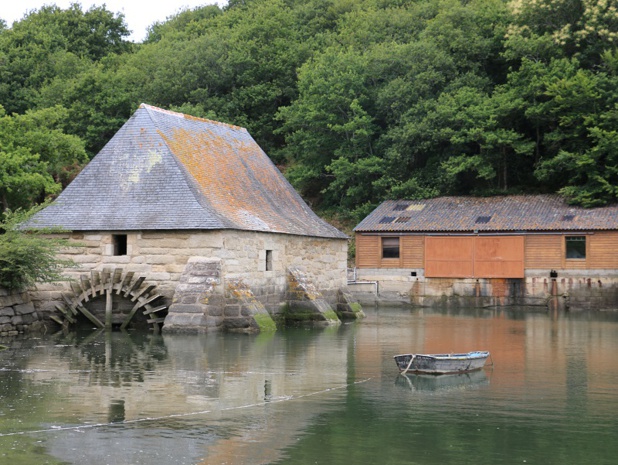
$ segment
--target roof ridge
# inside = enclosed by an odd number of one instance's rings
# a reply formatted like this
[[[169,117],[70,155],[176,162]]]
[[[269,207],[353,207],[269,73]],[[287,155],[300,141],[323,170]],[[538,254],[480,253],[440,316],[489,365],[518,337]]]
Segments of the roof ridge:
[[[154,111],[185,119],[200,121],[223,126],[226,126],[236,130],[242,130],[246,131],[246,128],[205,118],[198,117],[179,112],[174,111],[165,109],[144,103],[141,103],[139,108],[143,108],[150,111]]]

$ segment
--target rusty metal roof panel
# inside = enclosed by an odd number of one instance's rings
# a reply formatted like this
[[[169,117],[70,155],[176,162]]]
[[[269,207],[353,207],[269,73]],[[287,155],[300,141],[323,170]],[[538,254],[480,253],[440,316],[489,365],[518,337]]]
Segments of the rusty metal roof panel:
[[[319,237],[346,238],[344,234],[315,215],[244,128],[177,113],[142,104],[136,112],[101,151],[62,193],[54,204],[40,212],[33,219],[33,224],[43,227],[56,226],[71,230],[237,229]]]
[[[618,205],[589,209],[568,205],[561,197],[553,195],[521,195],[523,196],[473,197],[444,197],[422,200],[392,200],[384,202],[362,221],[353,231],[360,232],[498,232],[535,232],[601,230],[611,230],[618,229]]]

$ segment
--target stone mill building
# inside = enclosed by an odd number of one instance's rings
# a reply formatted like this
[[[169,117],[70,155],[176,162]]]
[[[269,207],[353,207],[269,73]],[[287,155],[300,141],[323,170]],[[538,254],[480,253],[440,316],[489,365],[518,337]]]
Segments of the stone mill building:
[[[284,318],[339,323],[338,314],[354,315],[357,305],[346,305],[347,236],[315,215],[245,129],[143,104],[55,201],[32,218],[28,226],[38,228],[60,228],[74,245],[64,252],[80,266],[64,270],[71,282],[40,286],[32,298],[41,313],[64,325],[86,319],[96,326],[123,326],[143,323],[168,331],[208,331],[216,329],[251,331],[275,327],[275,320]]]

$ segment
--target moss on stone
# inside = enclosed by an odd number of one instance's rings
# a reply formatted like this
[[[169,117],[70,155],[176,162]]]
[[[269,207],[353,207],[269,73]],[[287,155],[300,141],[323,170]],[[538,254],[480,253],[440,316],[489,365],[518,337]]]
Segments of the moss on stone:
[[[253,315],[253,317],[259,328],[261,332],[271,332],[277,330],[276,324],[269,314],[265,313],[258,313]]]
[[[355,313],[363,313],[362,307],[360,303],[356,302],[354,302],[349,304],[351,310]]]

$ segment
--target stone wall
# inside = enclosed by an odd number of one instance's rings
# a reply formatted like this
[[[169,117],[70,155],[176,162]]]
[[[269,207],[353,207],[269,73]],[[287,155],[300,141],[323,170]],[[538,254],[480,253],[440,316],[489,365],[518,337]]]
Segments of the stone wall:
[[[530,306],[547,307],[550,300],[560,298],[561,306],[574,311],[583,310],[618,311],[618,270],[582,270],[560,271],[556,277],[550,277],[550,270],[527,270],[525,278],[519,279],[474,279],[452,278],[425,278],[422,269],[356,269],[354,276],[355,281],[349,285],[349,290],[361,303],[380,302],[411,304],[421,306],[448,306],[467,307],[490,306]]]
[[[330,302],[335,303],[338,289],[346,286],[347,240],[315,238],[282,234],[224,230],[220,231],[167,231],[150,232],[144,231],[127,233],[127,255],[113,256],[112,233],[75,233],[66,236],[80,246],[68,249],[63,257],[72,259],[79,264],[79,268],[65,269],[65,276],[75,279],[93,269],[99,270],[122,267],[125,272],[131,271],[146,277],[147,282],[158,286],[158,292],[164,295],[170,304],[181,275],[191,257],[209,257],[221,259],[222,286],[226,287],[226,280],[233,282],[242,281],[270,312],[277,313],[283,308],[282,301],[287,285],[286,270],[291,267],[301,268]],[[69,283],[39,285],[32,296],[35,306],[44,316],[46,312],[54,312],[55,304],[62,299],[61,293],[70,291]],[[126,234],[121,230],[118,234]]]
[[[39,331],[43,329],[43,325],[27,292],[12,293],[0,287],[0,337],[14,336],[31,331]]]

